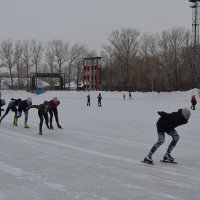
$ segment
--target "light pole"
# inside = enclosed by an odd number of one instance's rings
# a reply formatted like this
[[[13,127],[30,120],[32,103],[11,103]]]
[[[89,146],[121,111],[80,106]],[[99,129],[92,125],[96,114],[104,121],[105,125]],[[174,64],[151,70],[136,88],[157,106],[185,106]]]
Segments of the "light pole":
[[[192,7],[192,67],[193,83],[193,87],[195,87],[199,86],[199,69],[197,67],[198,47],[199,49],[199,14],[198,10],[199,6],[198,4],[200,1],[200,0],[190,0],[188,1],[192,3],[190,7],[191,9]]]

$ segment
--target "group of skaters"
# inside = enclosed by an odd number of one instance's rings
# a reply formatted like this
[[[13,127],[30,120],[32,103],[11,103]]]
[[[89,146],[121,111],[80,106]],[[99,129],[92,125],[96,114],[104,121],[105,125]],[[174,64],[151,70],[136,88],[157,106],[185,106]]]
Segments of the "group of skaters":
[[[97,97],[98,101],[98,107],[102,107],[102,102],[101,104],[102,98],[102,96],[100,92]],[[91,98],[89,93],[87,96],[87,106],[90,106],[91,105],[90,101],[91,103]],[[131,94],[131,92],[129,92],[129,100],[133,100],[133,98]],[[125,92],[123,92],[123,98],[125,101],[126,96]]]
[[[131,92],[128,92],[129,100],[133,100],[133,98]],[[123,100],[127,99],[126,98],[126,94],[127,93],[123,92]]]
[[[98,107],[102,107],[102,102],[101,104],[102,98],[102,96],[100,92],[97,97],[98,101]],[[91,101],[90,94],[88,94],[87,97],[87,106],[90,106],[91,105],[90,102]]]
[[[45,123],[48,129],[54,129],[53,124],[52,126],[53,118],[54,115],[55,119],[55,120],[57,124],[57,127],[61,129],[62,128],[60,124],[59,123],[58,112],[57,108],[60,103],[60,102],[57,97],[55,97],[49,101],[44,101],[42,104],[38,105],[32,105],[32,101],[31,97],[28,97],[28,98],[24,100],[11,98],[10,102],[9,102],[7,107],[3,115],[2,116],[2,111],[4,111],[3,106],[7,104],[6,103],[5,99],[0,99],[0,123],[1,125],[2,121],[10,111],[14,112],[13,125],[16,126],[18,125],[18,119],[22,116],[22,112],[24,113],[25,117],[24,128],[29,128],[28,121],[28,113],[30,109],[34,108],[38,109],[38,115],[40,120],[39,127],[39,135],[42,135],[42,130],[43,122],[45,119]]]

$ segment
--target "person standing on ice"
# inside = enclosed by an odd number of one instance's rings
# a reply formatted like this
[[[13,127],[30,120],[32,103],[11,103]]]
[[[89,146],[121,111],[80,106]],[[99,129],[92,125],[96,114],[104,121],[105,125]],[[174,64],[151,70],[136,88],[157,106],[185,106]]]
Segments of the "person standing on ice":
[[[11,100],[8,105],[5,112],[0,119],[0,124],[4,118],[9,112],[10,110],[14,112],[15,113],[13,121],[13,125],[17,126],[17,112],[19,104],[21,101],[21,99],[17,99],[11,98]]]
[[[191,114],[190,110],[186,108],[181,108],[183,109],[180,109],[176,112],[168,113],[161,111],[160,113],[158,110],[158,115],[159,113],[160,117],[157,122],[156,127],[157,125],[158,140],[153,146],[148,154],[144,159],[144,162],[148,163],[153,164],[152,156],[159,147],[159,146],[163,144],[165,140],[165,133],[166,133],[172,137],[172,140],[167,149],[166,153],[163,158],[163,161],[173,162],[175,160],[174,159],[170,154],[176,145],[179,139],[179,136],[175,128],[181,125],[188,123],[189,117],[190,119]]]
[[[42,130],[43,122],[45,119],[45,123],[48,129],[50,129],[49,124],[48,112],[50,108],[49,103],[48,101],[44,101],[44,103],[39,105],[34,105],[28,106],[28,110],[32,108],[34,108],[38,109],[38,115],[40,119],[39,128],[39,135],[42,135]]]
[[[87,106],[90,106],[90,94],[88,94],[87,97]]]
[[[27,125],[28,117],[28,108],[31,104],[32,106],[32,101],[31,97],[28,97],[27,99],[20,102],[18,108],[17,116],[16,121],[16,125],[17,123],[18,117],[19,119],[22,115],[22,111],[24,112],[25,118],[24,128],[29,128],[28,123]]]
[[[129,100],[133,100],[131,93],[130,91],[129,94]]]
[[[6,104],[6,103],[4,99],[0,99],[0,118],[1,116],[1,111],[3,111],[5,110],[1,108]]]
[[[191,105],[192,103],[191,108],[193,110],[195,110],[195,105],[196,107],[197,101],[195,96],[194,94],[191,98]]]
[[[126,95],[124,91],[123,94],[123,99],[125,100]]]
[[[101,107],[103,105],[101,103],[102,97],[100,92],[97,98],[98,100],[98,107]]]
[[[50,121],[50,129],[54,129],[52,123],[53,119],[53,115],[54,115],[57,125],[58,128],[62,129],[61,124],[60,126],[58,116],[58,112],[57,108],[60,103],[60,102],[57,97],[54,97],[53,99],[48,102],[49,103],[49,107]]]

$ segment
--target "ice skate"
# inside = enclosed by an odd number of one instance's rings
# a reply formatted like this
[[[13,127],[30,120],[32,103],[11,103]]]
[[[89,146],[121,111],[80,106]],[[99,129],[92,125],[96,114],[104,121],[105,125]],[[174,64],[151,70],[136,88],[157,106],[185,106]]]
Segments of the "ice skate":
[[[26,124],[28,123],[25,123],[24,128],[31,128]]]
[[[14,117],[13,124],[13,126],[17,126],[17,117]]]
[[[164,159],[160,161],[162,162],[169,163],[172,163],[177,164],[177,163],[173,157],[168,153],[166,153],[163,158]]]
[[[165,161],[173,162],[175,159],[168,153],[166,153],[163,158],[164,162]]]
[[[154,164],[152,159],[151,155],[147,155],[144,159],[143,162],[148,164],[152,164],[153,165]]]

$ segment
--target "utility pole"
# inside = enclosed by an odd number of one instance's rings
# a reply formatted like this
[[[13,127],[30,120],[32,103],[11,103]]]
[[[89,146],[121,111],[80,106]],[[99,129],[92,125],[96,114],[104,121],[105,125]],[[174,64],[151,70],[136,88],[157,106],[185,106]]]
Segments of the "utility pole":
[[[190,8],[192,8],[192,66],[193,88],[198,87],[200,86],[199,83],[200,78],[199,76],[200,74],[199,67],[197,67],[197,61],[199,50],[199,4],[200,0],[190,0],[188,1],[192,3],[191,4]]]

